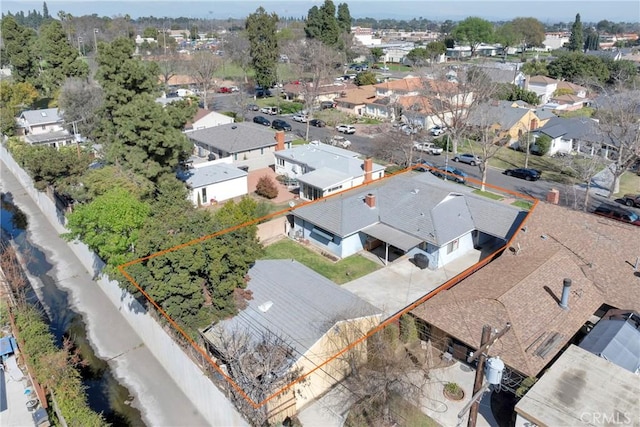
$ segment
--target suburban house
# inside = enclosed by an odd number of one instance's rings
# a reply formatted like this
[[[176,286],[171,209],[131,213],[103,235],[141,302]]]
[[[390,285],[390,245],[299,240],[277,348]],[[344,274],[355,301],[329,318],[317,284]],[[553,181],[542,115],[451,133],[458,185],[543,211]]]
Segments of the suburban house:
[[[313,87],[313,83],[307,83],[300,81],[292,83],[288,83],[284,85],[282,91],[285,95],[286,99],[296,101],[305,102],[305,97],[307,93],[315,95],[315,102],[318,103],[325,101],[329,101],[333,102],[336,98],[340,97],[345,91],[356,87],[356,85],[350,82],[335,82],[321,83],[316,90]]]
[[[228,355],[234,342],[245,338],[255,345],[266,341],[274,345],[274,341],[287,348],[285,352],[288,356],[281,366],[271,366],[275,370],[293,372],[295,377],[307,375],[304,380],[285,390],[277,399],[267,402],[270,422],[282,421],[285,417],[294,415],[304,406],[320,396],[347,375],[350,369],[348,363],[342,358],[329,359],[348,345],[362,337],[380,322],[380,310],[361,299],[357,296],[296,261],[288,260],[257,260],[247,274],[248,284],[245,291],[251,295],[244,308],[232,317],[212,325],[203,331],[206,346],[232,379],[239,382],[234,376],[237,360],[230,360]],[[263,398],[277,392],[289,383],[276,381],[275,389],[266,391]],[[366,345],[355,345],[355,350],[362,352],[362,359],[366,359]]]
[[[479,67],[483,71],[484,71],[490,80],[495,83],[501,83],[512,84],[521,88],[524,88],[526,79],[526,75],[516,68],[518,67],[510,64],[501,64],[498,63],[494,64],[479,64],[475,66]],[[507,65],[509,66],[502,66]]]
[[[307,241],[340,258],[344,258],[364,250],[372,251],[380,246],[385,248],[385,263],[389,258],[389,252],[401,254],[421,254],[428,258],[428,267],[435,270],[464,255],[469,250],[482,246],[504,244],[511,236],[524,215],[519,209],[474,195],[465,187],[438,179],[430,174],[409,172],[374,182],[364,187],[345,192],[299,208],[291,211],[289,237],[299,240]]]
[[[549,102],[551,98],[554,94],[557,89],[558,81],[552,78],[540,75],[530,77],[527,81],[527,85],[526,90],[535,92],[539,100],[539,104],[545,104]]]
[[[598,123],[592,119],[577,117],[569,118],[553,117],[545,125],[536,130],[536,134],[545,134],[551,138],[551,146],[548,154],[577,152],[591,156],[600,155],[608,159],[617,151],[616,143],[603,133],[598,130]]]
[[[23,111],[17,119],[18,134],[23,136],[24,141],[32,145],[48,145],[56,148],[62,146],[72,143],[74,138],[64,126],[64,120],[62,116],[62,112],[56,108],[50,108],[46,109]]]
[[[366,102],[375,98],[376,89],[375,89],[374,85],[364,85],[352,89],[348,89],[341,93],[339,97],[334,100],[336,104],[336,108],[347,113],[358,115],[363,115],[366,109]]]
[[[196,113],[195,117],[185,125],[185,130],[189,131],[194,130],[204,129],[221,125],[231,124],[235,122],[234,118],[214,111],[210,111],[206,109],[200,108]]]
[[[186,135],[195,145],[196,154],[201,157],[209,157],[211,160],[230,156],[236,165],[246,165],[251,169],[267,167],[273,163],[273,152],[290,147],[291,141],[283,132],[279,133],[263,126],[248,122],[241,122],[221,125],[187,132]],[[275,140],[277,135],[280,140]]]
[[[178,174],[178,178],[185,182],[190,190],[190,198],[195,206],[215,204],[226,200],[245,195],[248,193],[248,173],[245,171],[233,165],[230,156],[222,159],[200,163],[194,163],[187,169],[181,170]]]
[[[401,121],[407,123],[427,129],[429,129],[436,125],[442,124],[441,118],[447,119],[451,116],[445,112],[449,105],[437,98],[429,98],[426,96],[417,95],[415,96],[405,96],[398,98],[396,107],[399,111]]]
[[[545,38],[543,42],[544,47],[547,51],[556,50],[562,48],[565,44],[569,42],[570,33],[566,32],[549,32],[545,34]]]
[[[384,177],[385,166],[374,163],[370,158],[362,159],[358,153],[316,141],[312,143],[274,152],[276,174],[296,179],[300,186],[299,194],[302,200],[313,200],[353,188],[367,182],[374,181]]]
[[[640,314],[634,311],[611,309],[604,315],[588,333],[578,346],[635,374],[640,376]]]
[[[418,95],[422,93],[424,89],[423,78],[419,77],[412,77],[408,77],[396,80],[392,80],[374,85],[376,97],[395,97],[409,95]]]
[[[640,382],[637,376],[610,362],[574,345],[570,345],[560,357],[528,391],[515,406],[516,418],[515,427],[538,426],[548,426],[603,427],[617,425],[635,427],[640,425],[638,417],[638,397],[640,393]]]
[[[497,139],[502,139],[507,140],[510,145],[519,141],[530,131],[538,128],[540,120],[531,109],[525,108],[513,107],[511,102],[507,101],[500,101],[484,105],[470,112],[467,121],[472,127],[483,128],[491,127],[495,132]]]
[[[511,328],[500,340],[500,344],[491,346],[491,355],[501,357],[507,369],[522,377],[539,375],[576,335],[582,336],[585,323],[594,323],[611,308],[639,311],[640,305],[640,289],[634,266],[638,250],[635,226],[603,218],[586,212],[574,211],[549,203],[539,202],[520,227],[502,255],[446,291],[439,293],[412,311],[421,324],[426,340],[431,340],[431,344],[458,359],[464,359],[479,347],[483,324],[501,328],[509,321]],[[551,423],[544,425],[563,425]]]

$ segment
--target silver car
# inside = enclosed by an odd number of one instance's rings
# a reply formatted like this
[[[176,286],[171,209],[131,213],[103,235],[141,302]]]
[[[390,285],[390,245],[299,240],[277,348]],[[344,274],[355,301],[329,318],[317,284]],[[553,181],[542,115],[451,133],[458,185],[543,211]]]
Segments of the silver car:
[[[464,154],[459,154],[454,157],[452,161],[466,163],[472,166],[474,166],[480,163],[481,162],[481,158],[475,155],[468,153],[462,153]]]

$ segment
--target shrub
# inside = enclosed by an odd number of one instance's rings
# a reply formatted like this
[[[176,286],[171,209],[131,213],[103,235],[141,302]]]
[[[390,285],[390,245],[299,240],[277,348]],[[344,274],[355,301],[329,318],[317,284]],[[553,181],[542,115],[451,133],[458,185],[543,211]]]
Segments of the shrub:
[[[418,341],[419,337],[417,328],[413,316],[407,314],[400,317],[400,339],[405,343],[412,343]]]
[[[541,155],[546,155],[548,152],[550,148],[551,144],[551,139],[549,136],[545,135],[541,135],[536,139],[535,144],[537,148],[537,154]]]
[[[256,194],[264,197],[270,199],[275,199],[278,195],[278,188],[275,183],[273,179],[272,179],[266,175],[261,177],[258,181],[256,188]]]
[[[444,387],[447,392],[453,395],[460,393],[461,389],[459,385],[457,383],[453,382],[447,382]]]

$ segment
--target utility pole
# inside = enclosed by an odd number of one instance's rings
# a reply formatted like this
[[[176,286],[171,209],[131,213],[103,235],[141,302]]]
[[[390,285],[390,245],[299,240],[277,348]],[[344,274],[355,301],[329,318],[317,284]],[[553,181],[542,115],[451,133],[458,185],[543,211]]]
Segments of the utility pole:
[[[94,52],[95,52],[94,56],[97,55],[98,51],[97,41],[97,37],[98,29],[96,28],[94,28]]]

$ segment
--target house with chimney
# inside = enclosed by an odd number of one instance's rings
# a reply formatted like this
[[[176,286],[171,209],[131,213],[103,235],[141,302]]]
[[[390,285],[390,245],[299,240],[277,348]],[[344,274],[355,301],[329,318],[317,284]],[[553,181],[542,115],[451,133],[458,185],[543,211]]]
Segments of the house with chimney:
[[[500,338],[500,345],[491,346],[491,356],[498,356],[503,360],[512,379],[540,376],[563,351],[569,343],[576,342],[612,308],[637,312],[640,307],[640,288],[635,266],[638,250],[637,227],[584,212],[571,210],[551,203],[538,202],[525,221],[517,228],[501,256],[448,289],[435,295],[411,311],[420,325],[422,339],[455,359],[462,360],[479,348],[483,324],[502,329],[508,321],[511,325],[510,330]],[[552,423],[543,425],[562,425]]]
[[[189,163],[189,167],[184,168],[179,171],[177,175],[180,180],[184,182],[189,190],[190,199],[195,206],[200,206],[213,205],[230,199],[248,194],[248,172],[234,165],[230,156],[225,158],[206,162],[193,163]]]
[[[212,160],[229,157],[235,166],[245,166],[250,170],[264,168],[273,164],[273,153],[277,150],[283,150],[291,147],[292,136],[281,132],[275,132],[271,129],[248,122],[230,123],[212,127],[190,131],[185,134],[194,145],[194,155]]]
[[[339,258],[344,258],[364,250],[373,251],[380,247],[384,248],[384,262],[389,263],[389,254],[410,255],[420,254],[428,260],[428,268],[435,270],[463,256],[479,247],[500,247],[511,237],[526,214],[520,209],[473,194],[469,188],[440,180],[430,174],[408,172],[372,182],[365,186],[352,189],[301,207],[290,212],[290,238],[306,241]]]
[[[371,158],[363,159],[361,155],[352,151],[319,142],[315,140],[311,143],[273,152],[276,174],[297,180],[300,186],[299,193],[301,200],[314,200],[341,192],[384,177],[385,166],[373,162]]]

